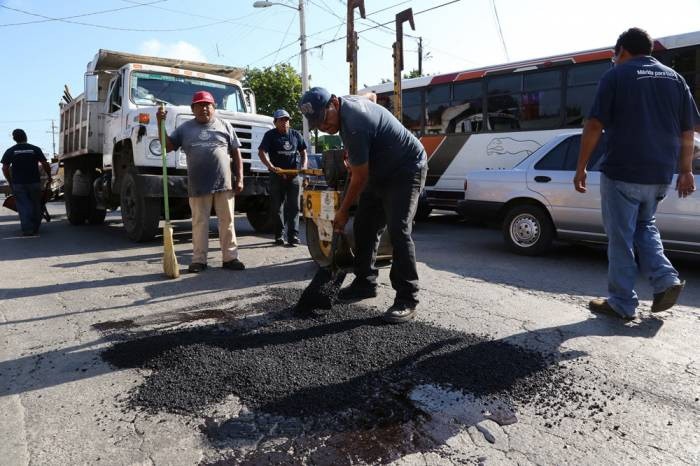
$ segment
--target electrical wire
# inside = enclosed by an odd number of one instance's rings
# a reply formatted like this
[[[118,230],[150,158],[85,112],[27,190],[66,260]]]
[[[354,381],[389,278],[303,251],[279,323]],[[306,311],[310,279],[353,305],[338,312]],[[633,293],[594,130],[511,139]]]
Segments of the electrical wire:
[[[495,0],[491,0],[496,21],[497,25],[498,33],[504,50],[506,58],[506,61],[509,62],[510,61],[508,52],[505,40],[502,31],[501,25],[496,6]]]
[[[147,6],[168,1],[169,0],[158,0],[147,3],[130,2],[135,4],[135,5],[105,10],[103,10],[87,13],[59,18],[37,20],[17,23],[10,23],[0,24],[0,27],[5,27],[23,25],[56,21],[60,21],[64,20],[97,15],[130,9],[137,8],[141,6]],[[30,13],[3,5],[0,5],[0,7],[10,10],[26,14],[30,14]]]

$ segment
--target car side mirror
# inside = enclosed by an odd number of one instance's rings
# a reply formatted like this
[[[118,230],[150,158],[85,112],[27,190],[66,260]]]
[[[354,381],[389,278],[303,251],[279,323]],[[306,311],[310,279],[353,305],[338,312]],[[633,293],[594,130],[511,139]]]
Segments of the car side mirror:
[[[96,102],[99,100],[98,75],[94,74],[85,74],[85,94],[87,102]]]

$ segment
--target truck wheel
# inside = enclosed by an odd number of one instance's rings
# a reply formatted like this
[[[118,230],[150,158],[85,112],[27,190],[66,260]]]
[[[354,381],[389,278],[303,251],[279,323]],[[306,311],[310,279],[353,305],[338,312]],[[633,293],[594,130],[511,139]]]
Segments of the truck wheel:
[[[554,227],[548,214],[545,209],[539,206],[523,204],[525,205],[518,205],[510,209],[505,217],[502,228],[504,239],[507,245],[512,251],[522,255],[533,256],[541,254],[549,248],[554,238]]]
[[[120,197],[121,211],[122,221],[128,237],[131,241],[138,242],[143,242],[152,240],[157,232],[159,224],[161,211],[159,198],[152,198],[144,197],[139,189],[135,173],[131,171],[126,173],[122,183]]]
[[[273,233],[274,225],[274,219],[270,211],[270,205],[269,198],[260,197],[260,199],[250,203],[246,211],[246,215],[249,222],[257,234],[258,233]]]
[[[66,166],[64,173],[65,178],[64,187],[64,199],[67,218],[70,224],[75,225],[83,225],[87,218],[89,210],[89,196],[79,196],[73,195],[73,179],[77,170],[75,168]]]
[[[426,221],[429,217],[432,211],[431,207],[427,205],[419,203],[414,217],[415,221]]]
[[[94,186],[94,181],[98,178],[99,174],[96,170],[93,174],[89,199],[89,209],[87,219],[88,223],[92,225],[99,225],[103,224],[106,216],[106,210],[97,208],[97,200],[95,195]]]

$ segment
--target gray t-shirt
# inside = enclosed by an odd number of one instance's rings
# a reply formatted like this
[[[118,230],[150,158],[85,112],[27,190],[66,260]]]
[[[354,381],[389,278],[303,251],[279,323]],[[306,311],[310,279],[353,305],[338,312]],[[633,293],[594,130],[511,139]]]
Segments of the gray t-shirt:
[[[411,133],[385,108],[362,97],[351,96],[340,98],[340,135],[349,154],[349,161],[351,165],[369,164],[369,183],[379,183],[397,176],[414,173],[427,163],[427,157],[424,148],[418,139]]]
[[[188,189],[190,198],[232,189],[232,182],[230,153],[241,146],[233,128],[228,122],[215,117],[212,121],[207,124],[198,123],[195,119],[189,120],[177,127],[169,137],[175,149],[182,148],[186,155],[188,170]]]

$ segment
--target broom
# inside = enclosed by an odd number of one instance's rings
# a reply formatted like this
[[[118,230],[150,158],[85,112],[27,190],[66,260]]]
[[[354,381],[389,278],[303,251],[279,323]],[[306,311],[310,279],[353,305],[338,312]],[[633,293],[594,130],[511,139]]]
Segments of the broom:
[[[176,256],[174,252],[173,235],[173,230],[170,221],[167,170],[166,141],[166,134],[164,124],[160,125],[160,136],[163,170],[163,185],[164,199],[165,221],[163,229],[164,244],[163,265],[165,275],[169,278],[178,278],[180,274]],[[161,104],[161,110],[164,111],[164,104]]]

